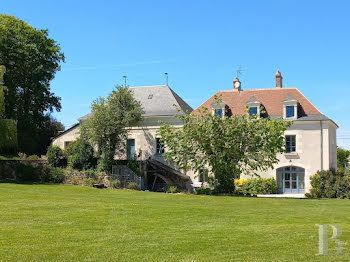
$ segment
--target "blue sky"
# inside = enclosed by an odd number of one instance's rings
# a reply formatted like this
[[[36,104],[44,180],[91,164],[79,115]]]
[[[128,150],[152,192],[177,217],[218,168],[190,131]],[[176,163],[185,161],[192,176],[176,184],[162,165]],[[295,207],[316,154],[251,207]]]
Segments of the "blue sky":
[[[129,86],[165,84],[164,72],[169,72],[169,85],[194,108],[198,106],[218,90],[227,90],[232,88],[232,82],[240,65],[243,69],[241,77],[242,89],[265,88],[274,87],[274,73],[280,69],[284,78],[284,86],[297,87],[323,113],[334,120],[340,127],[338,131],[338,145],[350,149],[350,122],[349,111],[350,83],[349,79],[350,71],[350,1],[288,1],[284,0],[276,1],[181,1],[155,1],[151,0],[137,1],[12,1],[1,1],[0,13],[10,14],[25,21],[39,29],[48,28],[50,36],[59,43],[66,57],[66,62],[52,83],[52,90],[62,98],[62,111],[54,114],[56,118],[64,123],[66,128],[75,123],[77,118],[89,112],[90,103],[99,96],[107,96],[114,86],[123,83],[123,75],[127,75]]]

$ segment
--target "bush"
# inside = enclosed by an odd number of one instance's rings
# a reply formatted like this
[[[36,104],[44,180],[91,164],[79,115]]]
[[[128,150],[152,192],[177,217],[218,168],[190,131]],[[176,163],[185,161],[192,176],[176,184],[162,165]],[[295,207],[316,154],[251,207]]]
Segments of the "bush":
[[[129,189],[136,190],[140,190],[140,189],[139,185],[135,182],[130,182],[127,187]]]
[[[345,173],[341,171],[337,172],[333,169],[325,171],[326,170],[319,171],[311,177],[311,184],[312,188],[310,191],[310,196],[318,198],[346,198],[350,199],[350,175]]]
[[[71,179],[71,184],[74,185],[79,185],[79,179],[75,176],[74,175]]]
[[[65,155],[63,151],[60,147],[56,146],[50,145],[47,152],[47,159],[50,164],[54,167],[65,167],[67,164],[67,160]]]
[[[171,185],[167,187],[166,192],[169,193],[180,193],[182,190],[183,189],[179,186]]]
[[[212,193],[211,189],[209,188],[199,188],[195,190],[195,193],[198,195],[211,195]]]
[[[86,186],[92,187],[96,182],[93,178],[85,178],[87,177],[83,178],[82,183],[85,187]]]
[[[68,164],[75,169],[82,170],[90,169],[95,167],[97,163],[97,159],[94,156],[94,151],[92,146],[86,142],[81,139],[77,139],[70,144],[66,151],[67,161],[68,159]]]
[[[16,175],[16,180],[20,181],[29,182],[39,182],[41,179],[42,168],[40,167],[29,164],[25,164],[20,162],[16,162],[14,166],[14,171]]]
[[[111,183],[111,185],[112,187],[118,189],[116,188],[121,188],[121,184],[120,180],[113,180]]]
[[[65,178],[65,174],[63,169],[49,166],[45,166],[42,170],[40,180],[44,183],[61,183],[63,182]]]
[[[25,153],[19,152],[21,153],[18,153],[19,158],[22,159],[27,159],[27,155]]]
[[[81,174],[87,178],[91,178],[95,180],[97,180],[99,176],[98,177],[98,173],[97,170],[93,169],[86,169],[88,170],[81,171]]]
[[[242,183],[241,192],[245,195],[267,194],[276,194],[278,189],[276,181],[274,178],[251,178]]]
[[[38,160],[41,158],[39,156],[35,155],[30,155],[30,156],[26,158],[29,160]]]
[[[16,175],[16,179],[19,181],[30,182],[53,183],[61,183],[65,180],[65,175],[63,169],[59,168],[52,167],[48,165],[44,166],[39,165],[27,164],[21,163],[19,162],[14,165],[14,171]]]

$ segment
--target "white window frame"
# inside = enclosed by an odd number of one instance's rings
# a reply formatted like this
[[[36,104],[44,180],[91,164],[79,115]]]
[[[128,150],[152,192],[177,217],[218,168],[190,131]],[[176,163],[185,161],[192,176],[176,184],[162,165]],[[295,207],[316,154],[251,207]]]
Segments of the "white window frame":
[[[298,101],[295,99],[291,97],[289,97],[283,101],[283,119],[292,120],[293,120],[298,118]],[[287,106],[293,106],[294,108],[294,116],[292,117],[287,117],[287,109],[286,111]]]
[[[286,134],[285,137],[285,154],[296,154],[297,152],[297,136],[294,134]],[[291,151],[287,151],[287,137],[294,137],[295,141],[295,149],[296,150],[292,151],[293,146],[291,142],[288,150],[290,150]]]
[[[250,108],[252,108],[256,107],[257,109],[257,117],[260,118],[261,111],[260,109],[261,105],[260,101],[259,101],[254,97],[252,97],[246,104],[248,108],[248,113],[250,116]]]
[[[225,106],[226,106],[223,102],[219,103],[218,103],[214,101],[211,105],[212,107],[212,115],[216,115],[216,112],[214,111],[218,110],[222,110],[222,118],[225,117]]]

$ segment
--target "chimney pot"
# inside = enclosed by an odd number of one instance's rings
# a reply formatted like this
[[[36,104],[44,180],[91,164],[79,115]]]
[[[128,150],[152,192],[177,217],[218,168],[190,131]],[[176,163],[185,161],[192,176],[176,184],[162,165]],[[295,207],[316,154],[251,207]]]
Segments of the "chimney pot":
[[[276,74],[275,78],[276,76],[276,88],[282,88],[282,76],[280,72],[280,71],[277,70]]]

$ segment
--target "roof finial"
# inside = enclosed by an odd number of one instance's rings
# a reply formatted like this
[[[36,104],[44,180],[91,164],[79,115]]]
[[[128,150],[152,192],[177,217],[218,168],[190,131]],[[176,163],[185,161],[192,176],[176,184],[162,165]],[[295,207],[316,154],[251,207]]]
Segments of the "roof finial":
[[[168,86],[168,73],[164,73],[166,82],[166,86]]]
[[[124,86],[126,89],[127,83],[127,76],[125,75],[123,76],[124,80]]]

